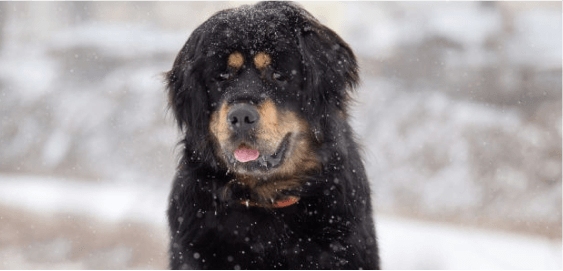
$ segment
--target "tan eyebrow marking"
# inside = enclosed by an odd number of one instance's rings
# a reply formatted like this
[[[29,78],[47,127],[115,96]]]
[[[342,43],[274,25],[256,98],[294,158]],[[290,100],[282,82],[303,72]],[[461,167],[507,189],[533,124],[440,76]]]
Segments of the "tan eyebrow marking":
[[[256,54],[254,58],[254,63],[256,67],[260,70],[261,70],[267,67],[271,64],[271,57],[267,54],[263,52],[259,52],[261,53]]]
[[[242,54],[239,52],[233,52],[233,53],[229,55],[228,61],[228,65],[233,68],[238,69],[239,69],[243,66],[244,62],[244,58]]]

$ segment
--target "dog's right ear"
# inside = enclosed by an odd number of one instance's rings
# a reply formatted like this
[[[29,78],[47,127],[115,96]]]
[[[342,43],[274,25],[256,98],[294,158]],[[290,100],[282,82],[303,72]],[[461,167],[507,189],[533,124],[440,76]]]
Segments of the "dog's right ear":
[[[205,34],[201,28],[197,28],[191,35],[175,59],[172,69],[165,74],[168,94],[169,107],[172,111],[177,122],[178,127],[189,136],[196,138],[205,135],[207,128],[204,124],[208,123],[209,113],[206,90],[205,81],[202,77],[201,70],[197,67],[201,67],[203,62],[203,43]]]

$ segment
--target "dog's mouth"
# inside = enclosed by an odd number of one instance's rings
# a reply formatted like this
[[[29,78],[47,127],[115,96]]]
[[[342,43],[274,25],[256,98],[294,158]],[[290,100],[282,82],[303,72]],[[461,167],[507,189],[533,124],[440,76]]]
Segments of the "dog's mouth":
[[[258,150],[252,149],[243,144],[242,143],[236,151],[235,149],[234,155],[235,159],[243,163],[256,160],[259,157],[260,153]]]
[[[228,155],[229,162],[235,166],[235,168],[241,167],[247,171],[264,170],[268,170],[276,168],[284,162],[286,155],[289,149],[291,133],[288,133],[283,139],[274,152],[268,155],[265,151],[261,151],[258,149],[254,149],[245,143],[241,143],[234,152]]]

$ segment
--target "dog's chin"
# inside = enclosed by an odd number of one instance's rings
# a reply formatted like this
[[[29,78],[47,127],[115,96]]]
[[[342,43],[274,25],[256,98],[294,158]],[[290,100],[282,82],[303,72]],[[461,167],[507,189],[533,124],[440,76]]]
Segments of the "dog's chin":
[[[275,173],[276,169],[282,167],[288,156],[291,148],[291,133],[288,133],[279,144],[274,151],[265,151],[258,146],[255,150],[252,146],[254,145],[243,142],[236,144],[236,147],[232,148],[228,151],[223,152],[228,168],[234,173],[241,175],[256,176],[256,177],[269,175]]]

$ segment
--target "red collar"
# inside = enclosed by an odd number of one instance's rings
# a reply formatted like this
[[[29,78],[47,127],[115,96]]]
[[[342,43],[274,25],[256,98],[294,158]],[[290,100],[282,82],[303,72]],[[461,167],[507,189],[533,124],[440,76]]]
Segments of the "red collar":
[[[250,207],[273,208],[282,208],[290,206],[298,202],[299,198],[294,196],[290,196],[284,199],[272,202],[272,204],[264,204],[248,200],[239,202],[243,205]]]

